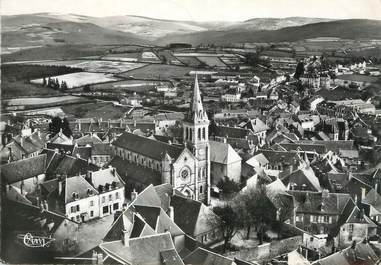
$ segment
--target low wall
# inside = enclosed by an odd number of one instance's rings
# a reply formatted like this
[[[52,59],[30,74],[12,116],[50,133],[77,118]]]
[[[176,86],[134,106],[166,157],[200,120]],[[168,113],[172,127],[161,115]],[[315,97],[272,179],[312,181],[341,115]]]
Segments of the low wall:
[[[265,261],[286,253],[288,253],[296,249],[301,245],[303,241],[302,236],[295,236],[289,238],[278,241],[275,241],[270,243],[266,243],[256,247],[248,249],[242,249],[238,251],[230,252],[225,253],[225,255],[231,258],[235,257],[239,259],[250,261]]]

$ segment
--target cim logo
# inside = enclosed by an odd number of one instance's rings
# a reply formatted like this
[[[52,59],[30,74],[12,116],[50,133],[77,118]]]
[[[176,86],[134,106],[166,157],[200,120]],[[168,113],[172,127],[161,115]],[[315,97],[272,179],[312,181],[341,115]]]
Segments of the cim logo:
[[[32,248],[48,248],[50,245],[55,239],[50,236],[48,237],[39,236],[33,235],[31,233],[27,233],[25,234],[21,234],[17,235],[17,238],[21,241],[22,241],[25,246]]]

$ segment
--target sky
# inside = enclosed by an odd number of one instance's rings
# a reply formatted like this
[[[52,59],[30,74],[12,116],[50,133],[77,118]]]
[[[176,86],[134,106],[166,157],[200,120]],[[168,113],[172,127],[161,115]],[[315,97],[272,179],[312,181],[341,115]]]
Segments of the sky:
[[[283,17],[298,16],[342,19],[353,18],[381,19],[381,0],[0,0],[1,4],[1,14],[5,15],[35,13],[43,12],[68,13],[100,17],[107,16],[132,15],[145,16],[155,18],[179,20],[208,21],[243,21],[251,18],[260,17]]]

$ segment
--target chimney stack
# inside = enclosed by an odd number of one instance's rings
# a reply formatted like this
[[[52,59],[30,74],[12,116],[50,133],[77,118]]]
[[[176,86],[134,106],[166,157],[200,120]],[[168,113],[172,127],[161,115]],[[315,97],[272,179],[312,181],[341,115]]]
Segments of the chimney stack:
[[[173,206],[169,206],[168,213],[169,216],[172,221],[174,222],[174,207]]]
[[[128,230],[124,229],[122,232],[122,239],[124,246],[129,247],[130,234],[130,230]]]
[[[134,201],[136,198],[138,194],[134,188],[133,191],[131,193],[131,201]]]

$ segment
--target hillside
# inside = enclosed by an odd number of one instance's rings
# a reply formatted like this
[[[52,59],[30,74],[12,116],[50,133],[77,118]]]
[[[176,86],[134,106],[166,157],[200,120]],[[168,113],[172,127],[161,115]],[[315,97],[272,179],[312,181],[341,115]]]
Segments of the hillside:
[[[181,42],[190,43],[196,45],[201,43],[206,44],[210,43],[223,44],[249,42],[289,42],[318,37],[333,37],[351,39],[381,39],[381,21],[375,20],[352,19],[350,20],[341,20],[302,25],[304,26],[289,27],[276,30],[250,30],[244,29],[242,30],[236,29],[224,31],[211,31],[188,34],[174,35],[166,36],[157,40],[157,43],[161,44],[165,44],[173,42]]]
[[[61,17],[48,17],[44,15],[19,15],[15,16],[5,16],[2,21],[2,47],[14,47],[35,46],[61,44],[93,44],[97,45],[104,44],[126,44],[133,43],[145,44],[149,42],[133,34],[105,28],[87,22],[88,19],[84,18],[81,22],[76,22],[72,20],[65,20]]]

